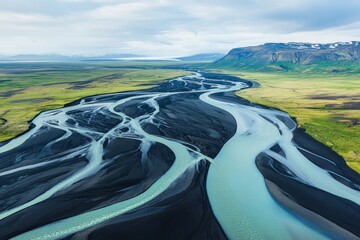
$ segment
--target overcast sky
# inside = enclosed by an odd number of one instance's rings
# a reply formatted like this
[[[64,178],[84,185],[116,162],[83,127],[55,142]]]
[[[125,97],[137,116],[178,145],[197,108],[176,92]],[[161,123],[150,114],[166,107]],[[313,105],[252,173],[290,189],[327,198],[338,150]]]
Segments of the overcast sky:
[[[261,44],[267,42],[284,42],[295,41],[318,42],[328,42],[360,40],[360,0],[195,0],[0,0],[0,54],[12,55],[22,53],[52,53],[93,55],[107,53],[127,53],[144,54],[154,56],[177,56],[205,52],[226,52],[232,48],[236,47]]]

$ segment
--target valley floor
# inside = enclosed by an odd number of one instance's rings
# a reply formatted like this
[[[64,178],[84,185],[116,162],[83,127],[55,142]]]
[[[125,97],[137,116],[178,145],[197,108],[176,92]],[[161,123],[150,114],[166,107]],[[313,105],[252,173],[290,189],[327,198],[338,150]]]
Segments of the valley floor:
[[[171,69],[158,69],[163,66],[158,63],[147,63],[141,68],[135,67],[136,64],[124,65],[117,63],[41,63],[37,64],[1,64],[0,69],[0,142],[10,139],[28,129],[30,120],[40,112],[46,110],[60,108],[65,104],[84,97],[98,94],[151,88],[154,83],[178,76],[185,75],[186,71]],[[262,73],[225,70],[221,72],[238,76],[245,79],[253,80],[261,84],[260,88],[249,89],[236,93],[240,96],[254,102],[286,111],[297,120],[299,125],[315,138],[330,147],[344,157],[350,167],[360,173],[360,75],[351,75],[290,73]]]

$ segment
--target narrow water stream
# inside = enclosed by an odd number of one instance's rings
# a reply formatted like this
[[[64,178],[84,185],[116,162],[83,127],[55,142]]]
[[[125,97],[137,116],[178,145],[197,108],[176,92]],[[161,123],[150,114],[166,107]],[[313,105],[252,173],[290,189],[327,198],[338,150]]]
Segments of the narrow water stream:
[[[45,224],[30,225],[23,230],[15,230],[6,234],[14,239],[61,239],[120,217],[154,201],[182,178],[189,169],[195,171],[201,162],[207,161],[210,165],[206,181],[206,189],[212,211],[228,239],[323,239],[336,238],[341,234],[347,238],[357,238],[358,232],[352,231],[357,217],[352,216],[341,226],[326,214],[322,215],[323,210],[311,212],[320,218],[315,219],[282,205],[280,201],[271,194],[262,174],[256,163],[258,156],[262,154],[271,160],[271,164],[281,166],[280,171],[275,166],[269,170],[288,181],[314,190],[334,199],[334,208],[338,201],[342,208],[346,208],[342,201],[349,201],[348,210],[358,210],[360,203],[360,192],[353,176],[347,176],[341,168],[337,174],[348,182],[347,184],[333,177],[328,169],[307,159],[293,140],[293,131],[297,129],[295,122],[285,113],[277,110],[263,108],[228,97],[227,94],[249,87],[252,83],[225,75],[195,73],[197,74],[173,79],[152,91],[123,94],[113,94],[90,97],[68,107],[41,113],[32,122],[34,126],[30,131],[0,147],[0,158],[5,159],[0,171],[0,177],[8,181],[0,190],[8,199],[0,212],[0,224],[32,211],[37,207],[75,190],[75,184],[80,189],[93,179],[98,182],[107,175],[103,170],[108,170],[118,157],[131,151],[116,153],[120,149],[131,145],[142,167],[142,176],[150,176],[151,182],[143,181],[136,186],[132,186],[116,191],[125,192],[126,197],[119,201],[112,200],[102,201],[91,207],[71,216],[65,215],[49,221]],[[201,122],[189,111],[194,106],[211,109],[216,114],[226,114],[235,125],[235,130],[213,157],[206,152],[215,149],[215,145],[204,146],[207,135],[216,142],[227,128],[219,117],[211,117],[210,112],[208,119],[226,127],[201,127]],[[156,146],[170,150],[174,156],[172,162],[158,177],[149,175],[152,171],[148,157],[151,149]],[[171,124],[181,118],[177,111],[182,111],[182,121],[199,122],[200,127],[192,129],[191,123],[187,127],[196,135],[206,136],[195,142],[190,141],[188,133],[183,133],[179,125],[174,128]],[[300,206],[305,207],[287,193],[287,189],[282,189],[284,198]],[[44,176],[57,166],[64,170],[41,180],[40,176]],[[22,192],[26,185],[23,180],[34,181],[34,187]],[[176,98],[180,98],[185,106],[184,111],[177,105]],[[117,145],[120,140],[129,142],[129,145]],[[167,129],[168,133],[158,133],[159,129]],[[70,169],[66,168],[66,163],[75,164]],[[322,157],[326,161],[332,162],[336,166],[333,160]],[[126,172],[129,176],[133,169],[129,168]],[[336,229],[328,229],[335,223]],[[274,146],[278,146],[279,150],[273,150]],[[94,203],[100,198],[94,198]],[[163,161],[168,159],[157,159]]]

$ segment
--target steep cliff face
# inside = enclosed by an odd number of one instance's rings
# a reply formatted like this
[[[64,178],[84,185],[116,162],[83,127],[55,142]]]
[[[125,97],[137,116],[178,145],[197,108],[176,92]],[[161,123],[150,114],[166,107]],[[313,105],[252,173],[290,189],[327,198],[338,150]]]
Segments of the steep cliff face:
[[[294,65],[306,65],[336,62],[360,62],[360,42],[354,40],[353,42],[326,44],[296,43],[268,43],[260,46],[236,48],[231,50],[226,56],[213,63],[214,67],[256,67],[275,66],[284,67]]]

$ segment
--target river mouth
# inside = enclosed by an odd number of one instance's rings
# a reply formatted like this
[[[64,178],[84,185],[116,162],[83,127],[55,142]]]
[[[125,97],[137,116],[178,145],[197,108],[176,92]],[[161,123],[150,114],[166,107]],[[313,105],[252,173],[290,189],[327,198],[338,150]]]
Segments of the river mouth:
[[[73,238],[100,239],[121,237],[125,239],[228,239],[301,239],[305,236],[310,239],[328,239],[344,236],[349,239],[360,237],[360,219],[356,212],[360,212],[359,177],[351,172],[341,160],[335,157],[314,140],[311,148],[304,144],[312,138],[297,133],[296,125],[286,113],[276,110],[262,108],[232,95],[234,91],[251,87],[251,82],[228,75],[209,73],[196,73],[190,76],[172,79],[150,90],[89,97],[61,109],[43,112],[32,121],[34,127],[28,132],[0,147],[0,170],[2,203],[0,213],[0,238],[29,239],[50,239]]]

